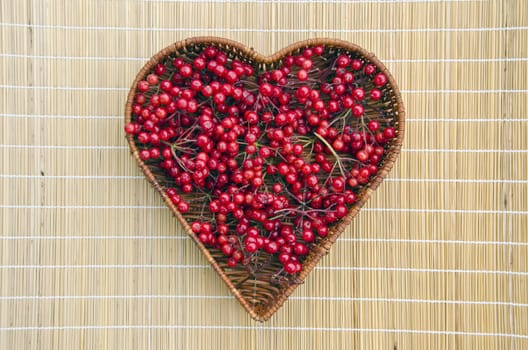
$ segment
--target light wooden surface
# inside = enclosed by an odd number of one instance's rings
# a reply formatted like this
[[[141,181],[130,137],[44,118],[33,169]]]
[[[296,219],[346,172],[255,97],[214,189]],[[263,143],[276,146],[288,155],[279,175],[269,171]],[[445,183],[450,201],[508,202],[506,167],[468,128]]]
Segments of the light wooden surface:
[[[0,13],[0,349],[506,349],[528,349],[528,27],[528,3],[522,0],[458,1],[265,1],[1,0]],[[407,111],[406,139],[395,169],[321,264],[270,321],[260,325],[249,318],[201,256],[142,176],[128,152],[122,129],[125,98],[136,72],[153,53],[173,42],[196,35],[215,35],[237,40],[267,55],[295,41],[315,37],[331,37],[352,41],[375,53],[389,68],[400,85]]]

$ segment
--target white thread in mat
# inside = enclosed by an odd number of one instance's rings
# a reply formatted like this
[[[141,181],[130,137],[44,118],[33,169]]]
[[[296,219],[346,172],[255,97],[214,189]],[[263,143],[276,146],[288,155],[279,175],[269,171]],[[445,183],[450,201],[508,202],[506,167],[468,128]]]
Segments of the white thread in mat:
[[[273,3],[298,4],[321,3],[344,4],[369,3],[433,3],[440,2],[447,3],[454,2],[452,3],[469,2],[484,2],[489,0],[136,0],[138,1],[158,3],[156,2],[167,3],[175,2],[194,3],[266,3],[264,4]]]
[[[528,117],[520,118],[432,118],[422,117],[420,118],[406,118],[405,121],[408,122],[415,122],[438,123],[442,123],[472,122],[478,123],[483,122],[490,122],[494,123],[499,122],[528,122]]]
[[[290,296],[287,300],[307,301],[336,302],[355,302],[388,303],[433,304],[460,305],[487,305],[508,306],[520,308],[528,307],[528,304],[503,301],[482,301],[460,300],[424,299],[400,298],[379,298],[357,297],[335,297],[313,296]],[[136,300],[140,299],[155,300],[172,299],[181,300],[234,300],[232,296],[228,295],[24,295],[22,296],[0,296],[0,300],[10,301],[43,300],[41,301],[54,300]]]
[[[482,270],[450,269],[415,268],[397,267],[366,267],[356,266],[352,267],[332,266],[316,266],[315,270],[344,271],[360,271],[383,272],[427,273],[442,273],[465,274],[499,275],[518,276],[528,276],[528,271]],[[69,269],[207,269],[211,267],[210,265],[204,265],[190,264],[186,265],[176,264],[171,265],[143,264],[117,264],[97,265],[93,264],[89,265],[82,265],[0,265],[0,270],[12,270],[33,269],[37,270],[54,269],[58,269],[62,270]]]
[[[67,179],[86,180],[97,180],[95,181],[104,180],[144,180],[145,176],[121,175],[38,175],[16,174],[0,174],[0,178],[22,180],[22,179],[41,180]],[[528,179],[525,180],[521,179],[454,179],[431,178],[433,179],[425,178],[390,178],[390,177],[383,180],[386,182],[400,182],[423,183],[447,183],[490,184],[528,184]]]
[[[442,122],[450,123],[465,122],[484,123],[491,122],[489,123],[504,122],[515,122],[528,123],[528,116],[524,117],[508,118],[498,118],[494,117],[486,118],[477,117],[471,118],[445,118],[425,117],[405,118],[406,123],[413,122],[438,123],[444,123]],[[36,114],[24,114],[0,113],[0,117],[13,118],[45,119],[65,119],[108,120],[124,120],[124,116],[120,115],[58,115]]]
[[[261,331],[265,330],[282,331],[313,332],[311,331],[328,332],[381,333],[408,334],[448,335],[487,337],[505,337],[515,339],[528,339],[528,335],[509,333],[498,333],[482,332],[438,330],[402,329],[348,328],[334,327],[292,327],[270,326],[240,326],[218,325],[99,325],[86,325],[82,326],[53,326],[1,327],[0,331],[47,331],[90,330],[106,330],[110,329],[115,330],[144,329],[176,329],[199,330],[229,330],[233,331],[246,330],[254,330]]]
[[[123,175],[121,176],[117,175],[113,176],[109,175],[108,176],[102,175],[14,175],[0,174],[0,178],[13,179],[38,179],[42,180],[49,179],[51,180],[56,179],[65,179],[88,180],[123,180],[136,180],[145,179],[145,176],[131,176]]]
[[[363,208],[362,211],[375,212],[400,212],[419,213],[423,214],[427,213],[450,214],[498,214],[521,215],[528,215],[528,211],[510,210],[488,210],[466,209],[444,209],[440,208],[436,209],[420,208],[380,208]],[[143,205],[64,205],[31,205],[1,204],[0,209],[167,209],[167,206]]]
[[[44,145],[22,144],[19,145],[15,144],[0,144],[0,148],[29,149],[42,149],[65,150],[129,150],[129,146],[107,145]],[[428,149],[430,148],[416,149],[402,148],[400,152],[419,153],[477,153],[528,153],[528,149]]]
[[[110,115],[57,115],[35,114],[20,114],[4,113],[0,113],[0,117],[13,118],[19,118],[42,119],[78,119],[95,120],[93,119],[99,120],[99,119],[103,120],[116,119],[120,120],[124,120],[124,116]]]
[[[451,89],[433,89],[427,90],[423,89],[411,90],[402,89],[399,91],[403,94],[407,93],[410,94],[493,94],[508,93],[523,94],[528,93],[528,89],[457,89],[459,90]],[[110,92],[129,91],[131,88],[113,87],[83,87],[61,86],[44,86],[22,85],[12,85],[4,84],[0,85],[0,89],[12,89],[35,90],[48,90],[71,91],[83,91],[88,92],[99,91]]]
[[[184,27],[180,28],[176,27],[169,28],[151,27],[134,27],[112,26],[85,26],[63,25],[33,24],[0,22],[0,27],[11,27],[41,29],[74,30],[101,31],[122,31],[157,32],[211,32],[215,33],[219,32],[240,33],[371,33],[389,33],[393,34],[398,33],[426,33],[449,32],[496,32],[523,31],[528,30],[528,26],[494,27],[474,27],[470,28],[458,27],[444,28],[440,27],[436,28],[378,28],[366,29],[362,28],[348,29],[316,28],[275,28],[271,29],[261,28],[188,28]]]
[[[431,149],[427,148],[421,149],[402,148],[400,152],[427,153],[528,153],[528,149],[506,149],[502,150],[498,149]]]
[[[524,62],[528,61],[528,57],[513,57],[493,58],[488,58],[413,58],[391,59],[382,59],[382,62],[387,63],[491,63],[514,62]],[[132,57],[110,56],[70,56],[48,55],[40,55],[8,53],[0,53],[0,57],[15,58],[32,59],[55,60],[67,61],[68,60],[95,61],[135,61],[144,62],[148,61],[151,57]]]
[[[445,179],[439,178],[435,179],[421,178],[389,178],[384,179],[384,181],[389,182],[401,182],[424,183],[470,183],[468,184],[477,183],[500,183],[519,184],[523,184],[528,183],[528,180],[501,179],[451,179],[443,178]]]
[[[163,235],[124,235],[63,235],[57,236],[53,235],[47,236],[18,235],[0,236],[0,240],[83,240],[186,240],[191,239],[187,236]],[[340,237],[338,242],[369,243],[406,244],[435,244],[472,245],[511,246],[528,247],[528,242],[498,241],[476,241],[454,240],[437,240],[415,239],[402,239],[380,238],[352,238]]]

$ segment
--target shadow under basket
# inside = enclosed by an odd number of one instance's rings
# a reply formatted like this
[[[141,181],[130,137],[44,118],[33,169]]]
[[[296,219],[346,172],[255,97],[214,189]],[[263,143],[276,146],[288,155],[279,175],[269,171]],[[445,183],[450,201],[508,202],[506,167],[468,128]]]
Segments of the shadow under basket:
[[[266,321],[280,308],[295,289],[301,284],[323,256],[327,254],[332,246],[373,192],[387,175],[399,154],[404,132],[404,108],[398,88],[392,76],[385,67],[374,55],[351,43],[332,39],[316,39],[299,42],[285,48],[271,56],[266,57],[243,45],[226,39],[211,37],[198,37],[181,41],[169,46],[153,56],[139,72],[131,87],[126,105],[125,124],[135,123],[140,115],[134,113],[138,91],[138,83],[144,82],[160,62],[166,66],[166,70],[159,75],[160,79],[171,80],[178,71],[173,64],[176,59],[180,59],[189,64],[207,48],[212,47],[225,53],[228,65],[236,60],[252,66],[256,75],[271,71],[281,67],[287,57],[301,55],[306,48],[323,47],[325,53],[312,58],[313,66],[308,71],[313,72],[320,81],[309,80],[311,86],[320,86],[335,76],[335,62],[340,55],[346,55],[352,60],[360,60],[362,66],[374,65],[377,73],[383,73],[387,79],[387,83],[379,87],[384,97],[375,101],[366,97],[362,103],[366,121],[371,117],[380,120],[382,124],[395,130],[395,136],[383,145],[385,152],[377,164],[377,172],[365,183],[354,188],[355,202],[347,207],[348,213],[330,226],[327,236],[317,236],[314,242],[307,243],[310,252],[302,257],[302,270],[293,274],[280,273],[283,269],[283,265],[275,255],[262,252],[258,254],[245,254],[244,262],[232,267],[228,266],[228,257],[216,246],[205,246],[193,231],[190,222],[207,219],[214,223],[214,214],[210,213],[207,199],[212,194],[197,190],[187,193],[179,192],[180,198],[189,204],[188,211],[181,212],[167,193],[167,188],[177,188],[173,177],[160,166],[161,159],[146,159],[140,155],[149,145],[138,141],[138,133],[128,133],[127,138],[132,154],[147,178],[163,198],[168,208],[172,211],[188,234],[236,298],[253,319],[260,321]],[[356,84],[364,84],[365,90],[376,88],[363,70],[359,70],[353,74]],[[263,178],[264,187],[272,186],[277,180],[271,176]],[[148,99],[159,92],[157,88],[142,92]],[[247,83],[258,86],[257,77]],[[332,72],[333,75],[325,76],[317,71]],[[204,97],[197,102],[207,104],[209,100]],[[308,159],[313,155],[304,152],[303,156]],[[292,74],[299,71],[293,66]],[[241,147],[240,154],[245,154]]]

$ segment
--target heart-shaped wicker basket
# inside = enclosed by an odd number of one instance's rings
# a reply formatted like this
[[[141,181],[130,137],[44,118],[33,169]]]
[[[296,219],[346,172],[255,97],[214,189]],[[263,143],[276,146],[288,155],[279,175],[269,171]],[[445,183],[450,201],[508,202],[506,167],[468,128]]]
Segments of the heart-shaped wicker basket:
[[[295,43],[268,57],[261,55],[254,50],[234,41],[213,37],[197,37],[178,42],[165,48],[151,58],[139,72],[131,87],[126,105],[125,116],[125,124],[133,121],[132,108],[138,82],[144,79],[153,69],[156,64],[170,57],[181,57],[185,59],[196,57],[197,52],[208,46],[214,46],[224,51],[229,58],[249,62],[260,70],[268,70],[276,66],[285,56],[300,53],[304,48],[322,45],[336,51],[346,53],[352,57],[360,58],[364,62],[373,64],[388,77],[388,83],[382,87],[383,94],[391,98],[368,103],[383,104],[384,111],[394,119],[394,125],[397,134],[387,149],[387,154],[380,164],[378,173],[358,194],[356,202],[345,217],[333,227],[327,237],[318,239],[316,246],[312,247],[310,252],[303,264],[303,270],[293,278],[279,283],[256,279],[243,268],[227,268],[226,259],[220,251],[206,248],[191,230],[188,222],[199,215],[199,207],[191,204],[190,211],[183,216],[165,193],[164,188],[171,186],[171,178],[157,168],[141,160],[139,154],[141,149],[133,135],[126,136],[133,155],[146,177],[160,194],[168,207],[178,219],[186,231],[240,303],[255,320],[264,321],[268,319],[282,306],[289,296],[305,279],[322,257],[328,253],[330,248],[360,210],[372,193],[388,174],[399,154],[404,133],[404,109],[399,90],[392,76],[383,64],[372,54],[360,47],[348,42],[332,39],[314,39]],[[271,264],[269,268],[270,273],[277,270],[280,266]],[[191,197],[197,195],[192,193],[185,196]]]

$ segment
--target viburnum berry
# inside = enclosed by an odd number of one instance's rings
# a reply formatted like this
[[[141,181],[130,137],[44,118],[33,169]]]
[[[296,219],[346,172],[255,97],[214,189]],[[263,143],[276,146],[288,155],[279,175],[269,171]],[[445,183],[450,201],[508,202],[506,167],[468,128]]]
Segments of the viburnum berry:
[[[371,120],[367,125],[369,130],[373,132],[377,131],[379,129],[380,125],[380,123],[379,122],[375,120]]]
[[[353,96],[355,100],[359,100],[359,101],[364,99],[364,89],[362,88],[354,88],[356,89],[352,90],[352,96]]]
[[[150,158],[150,154],[149,150],[145,149],[139,152],[139,157],[144,161],[149,160]]]
[[[370,75],[374,74],[376,71],[376,67],[372,64],[367,64],[366,66],[365,64],[364,70],[365,74]]]
[[[378,89],[372,89],[370,92],[370,96],[372,100],[377,101],[381,99],[382,95],[381,91]]]
[[[351,63],[351,68],[356,71],[361,69],[363,65],[362,61],[359,59],[353,59]]]
[[[145,92],[149,90],[150,86],[149,82],[145,80],[141,80],[143,81],[138,82],[137,87],[138,91],[143,92]]]
[[[387,127],[383,132],[383,136],[387,139],[391,139],[395,137],[396,133],[395,134],[395,129],[391,127]]]
[[[184,64],[180,67],[179,72],[181,76],[186,78],[191,76],[192,74],[192,66],[189,64]]]
[[[127,134],[135,134],[137,129],[138,129],[137,124],[130,122],[125,125],[124,129]]]
[[[297,72],[297,77],[299,81],[306,81],[308,78],[308,72],[304,69],[302,69]]]
[[[155,73],[159,76],[163,75],[165,73],[166,69],[165,65],[161,63],[158,63],[154,68]]]
[[[232,257],[231,256],[228,260],[227,258],[227,263],[228,267],[232,268],[236,267],[236,266],[238,262],[237,260]]]
[[[151,85],[157,85],[159,81],[158,75],[153,73],[152,73],[147,76],[147,82]]]
[[[259,92],[264,96],[271,96],[273,92],[273,87],[271,84],[267,83],[262,83],[259,87]]]
[[[365,162],[367,161],[369,157],[368,153],[364,150],[361,150],[356,153],[356,158],[361,162]]]
[[[307,59],[303,61],[301,65],[302,69],[307,70],[307,71],[311,69],[313,65],[313,62],[309,59]],[[303,54],[304,56],[304,53]]]
[[[200,233],[201,227],[201,223],[199,222],[194,222],[189,226],[191,226],[191,230],[195,233]]]
[[[361,117],[364,113],[364,107],[362,105],[356,104],[352,106],[352,114],[356,117]]]
[[[336,61],[338,67],[345,67],[350,64],[351,60],[350,59],[347,55],[343,54],[339,56]]]
[[[314,54],[319,56],[323,54],[325,49],[324,50],[324,46],[320,45],[313,47],[313,54]]]
[[[206,66],[206,61],[205,59],[201,57],[194,58],[193,65],[196,70],[203,70]]]
[[[386,84],[387,83],[387,79],[386,75],[382,73],[377,73],[373,80],[373,81],[376,86],[380,87]]]

